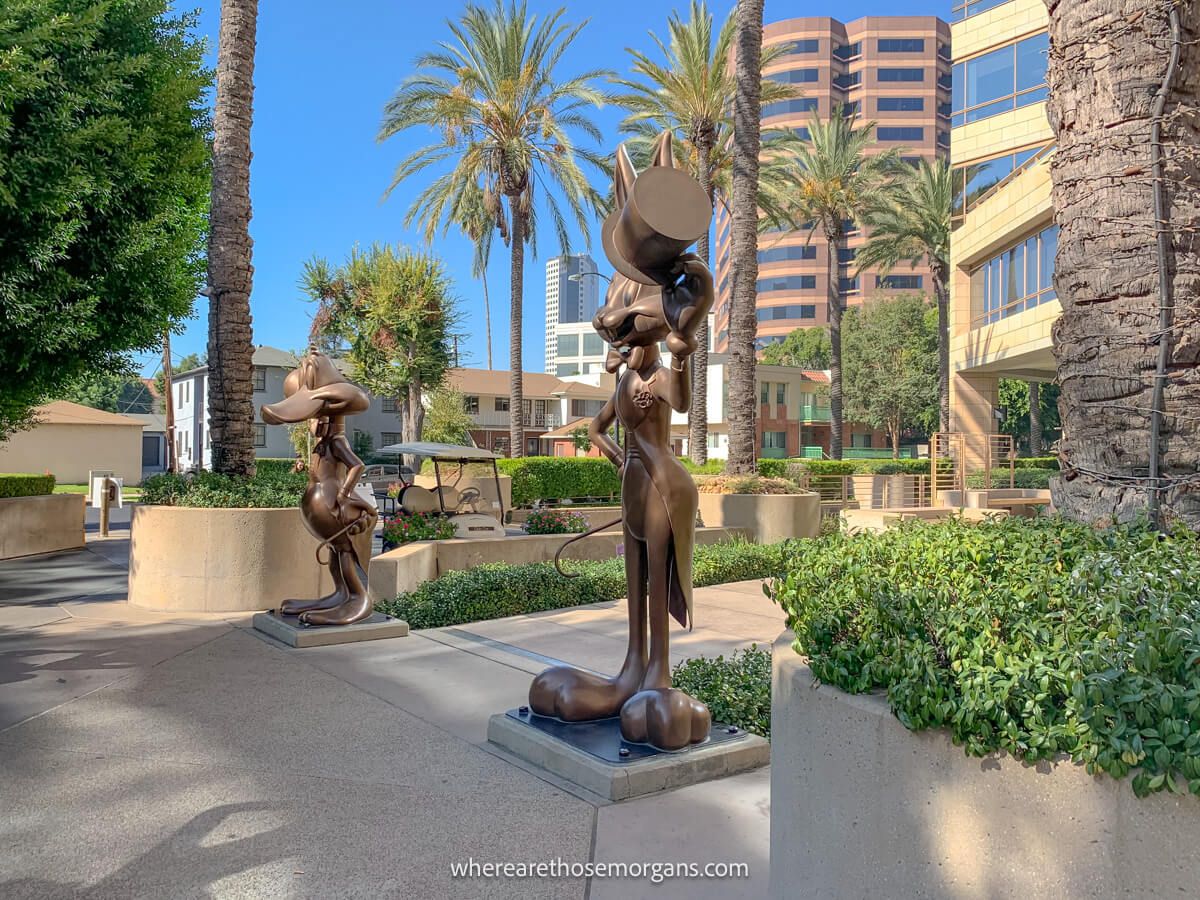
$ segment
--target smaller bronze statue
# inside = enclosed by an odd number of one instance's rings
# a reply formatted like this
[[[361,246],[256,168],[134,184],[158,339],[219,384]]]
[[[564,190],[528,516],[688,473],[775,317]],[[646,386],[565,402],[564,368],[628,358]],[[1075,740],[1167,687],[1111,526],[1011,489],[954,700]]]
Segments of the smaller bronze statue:
[[[301,512],[308,530],[322,542],[317,552],[320,561],[322,548],[330,547],[329,569],[336,590],[323,598],[307,600],[289,599],[280,606],[283,615],[297,615],[305,625],[349,625],[369,617],[374,610],[366,588],[366,561],[359,559],[353,536],[373,530],[378,514],[374,507],[354,492],[364,465],[354,452],[345,434],[345,416],[367,410],[371,399],[365,391],[346,380],[326,356],[312,349],[284,381],[285,400],[261,407],[262,420],[268,424],[289,424],[307,420],[315,441],[308,465],[309,483],[301,503]]]
[[[712,209],[701,187],[690,175],[674,168],[669,132],[659,139],[653,165],[638,176],[623,146],[618,150],[615,171],[615,209],[603,226],[603,244],[616,273],[592,326],[612,348],[607,369],[619,375],[614,394],[591,423],[590,436],[594,445],[615,465],[620,473],[629,618],[629,644],[620,672],[610,679],[565,665],[548,669],[535,678],[528,696],[533,713],[572,722],[618,717],[625,740],[672,751],[705,741],[710,735],[711,717],[706,705],[670,685],[669,622],[672,617],[685,627],[692,625],[692,563],[698,496],[694,481],[673,454],[670,441],[671,411],[685,412],[690,404],[690,358],[697,348],[697,335],[713,302],[713,277],[702,259],[685,251],[708,228]],[[615,419],[625,426],[628,443],[623,450],[606,432]],[[662,358],[659,342],[664,342],[672,357],[669,363]]]

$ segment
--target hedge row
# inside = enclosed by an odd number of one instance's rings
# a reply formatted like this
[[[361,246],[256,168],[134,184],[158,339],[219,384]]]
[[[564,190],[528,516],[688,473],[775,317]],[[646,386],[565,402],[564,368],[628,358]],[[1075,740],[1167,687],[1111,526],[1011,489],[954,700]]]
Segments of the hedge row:
[[[52,493],[56,483],[55,476],[50,474],[0,473],[0,498],[14,498],[32,496],[38,496]]]
[[[261,467],[251,479],[227,476],[205,471],[189,475],[162,474],[149,477],[143,481],[141,500],[142,504],[188,507],[219,508],[284,508],[298,506],[308,482],[306,474]]]
[[[1051,456],[1043,456],[1039,457],[1029,457],[1019,458],[1013,461],[1015,467],[1019,469],[1025,468],[1042,469],[1051,469],[1056,471],[1060,469],[1059,461],[1057,457]]]
[[[604,457],[527,457],[498,460],[499,471],[512,477],[512,502],[514,506],[527,506],[538,500],[560,500],[574,498],[613,498],[620,494],[620,482],[615,467]]]
[[[256,463],[256,475],[261,476],[286,476],[293,473],[297,460],[296,458],[257,458]]]
[[[612,600],[626,597],[626,577],[622,557],[597,562],[565,561],[562,568],[579,575],[570,579],[559,574],[551,563],[511,564],[487,564],[463,571],[453,571],[424,583],[413,592],[400,594],[395,600],[377,603],[377,610],[407,621],[413,628],[441,627]],[[692,579],[697,587],[743,580],[777,576],[782,573],[787,544],[761,545],[738,541],[695,547]]]
[[[1104,530],[1051,517],[1029,519],[1014,517],[973,526],[957,520],[897,527],[879,534],[835,535],[808,544],[803,559],[788,559],[786,577],[771,584],[770,595],[782,608],[817,679],[853,693],[884,689],[895,714],[908,729],[943,728],[973,757],[1004,750],[1028,762],[1066,754],[1092,772],[1131,778],[1138,795],[1163,789],[1200,795],[1200,537],[1183,529],[1165,536],[1143,526]]]
[[[993,488],[1009,488],[1011,479],[1013,488],[1028,489],[1048,489],[1050,480],[1059,474],[1058,469],[1038,468],[1018,468],[1011,472],[1006,467],[992,470],[991,482]],[[984,477],[983,472],[968,474],[966,481],[968,489],[977,490],[984,488]]]

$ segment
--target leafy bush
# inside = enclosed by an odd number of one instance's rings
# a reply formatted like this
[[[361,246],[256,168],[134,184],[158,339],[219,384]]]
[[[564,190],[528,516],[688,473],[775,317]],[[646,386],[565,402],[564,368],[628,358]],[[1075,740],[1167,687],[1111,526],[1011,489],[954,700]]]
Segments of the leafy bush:
[[[48,473],[42,475],[21,473],[0,473],[0,498],[12,498],[43,495],[52,493],[55,486],[55,476]]]
[[[456,530],[452,522],[437,513],[407,513],[401,512],[383,519],[382,540],[385,545],[398,546],[402,544],[417,541],[450,539],[456,537]]]
[[[623,558],[600,561],[566,561],[563,568],[579,576],[565,579],[549,562],[517,565],[487,564],[463,571],[452,571],[390,601],[377,603],[378,610],[405,620],[414,628],[433,628],[619,599],[627,593]],[[781,575],[785,557],[796,550],[787,544],[760,545],[737,541],[696,547],[692,568],[695,587]]]
[[[771,652],[752,645],[732,654],[729,659],[719,656],[714,659],[699,657],[685,660],[674,668],[672,678],[672,685],[708,705],[714,722],[736,726],[769,739],[771,722]]]
[[[581,533],[587,530],[587,519],[583,514],[564,509],[539,509],[531,512],[526,519],[525,528],[526,532],[531,535],[564,534]]]
[[[1015,467],[1019,469],[1026,468],[1059,470],[1060,468],[1058,457],[1052,456],[1045,456],[1041,457],[1027,457],[1014,460]]]
[[[726,461],[722,459],[709,459],[702,465],[698,465],[691,461],[691,459],[686,457],[680,457],[679,461],[690,474],[697,475],[714,475],[721,474],[724,470]]]
[[[1048,489],[1051,478],[1057,477],[1059,473],[1057,469],[1025,468],[1017,468],[1011,474],[1012,487],[1023,489]],[[1008,468],[993,469],[991,479],[993,488],[1010,488],[1010,472]],[[979,490],[984,488],[984,476],[982,472],[968,474],[966,481],[968,489]]]
[[[146,478],[143,483],[141,500],[142,504],[205,508],[283,508],[297,506],[308,484],[307,476],[303,473],[273,471],[269,468],[251,478],[239,478],[208,472],[200,472],[193,475],[160,474]]]
[[[298,460],[294,458],[257,458],[256,463],[256,478],[269,478],[293,475]]]
[[[958,521],[897,527],[880,534],[834,535],[809,545],[802,564],[792,561],[785,578],[773,582],[769,592],[787,613],[797,644],[819,679],[854,693],[883,688],[899,721],[912,730],[943,726],[971,756],[1002,750],[1029,761],[1066,754],[1093,773],[1104,772],[1118,778],[1133,773],[1132,788],[1140,795],[1163,789],[1200,791],[1200,537],[1182,530],[1167,537],[1138,526],[1101,531],[1050,517],[1039,519],[1011,518],[972,526]]]
[[[498,460],[499,471],[512,477],[512,503],[516,506],[528,506],[539,500],[556,500],[591,497],[612,498],[620,494],[620,482],[614,466],[604,457],[526,457]]]

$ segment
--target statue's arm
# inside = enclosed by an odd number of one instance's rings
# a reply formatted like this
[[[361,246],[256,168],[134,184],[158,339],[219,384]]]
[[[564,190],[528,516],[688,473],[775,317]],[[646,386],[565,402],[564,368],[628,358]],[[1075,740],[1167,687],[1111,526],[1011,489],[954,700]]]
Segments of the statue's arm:
[[[339,492],[340,498],[344,500],[352,495],[365,468],[364,464],[354,452],[344,434],[339,434],[331,439],[331,452],[334,458],[346,465],[347,471]]]
[[[663,368],[655,382],[660,398],[669,404],[672,409],[680,413],[685,412],[690,408],[691,394],[690,361],[686,355],[681,357],[673,355],[669,365]]]
[[[612,464],[621,470],[624,462],[622,448],[608,435],[608,430],[616,420],[615,396],[607,401],[599,412],[593,419],[589,427],[589,437],[593,446],[597,447]]]

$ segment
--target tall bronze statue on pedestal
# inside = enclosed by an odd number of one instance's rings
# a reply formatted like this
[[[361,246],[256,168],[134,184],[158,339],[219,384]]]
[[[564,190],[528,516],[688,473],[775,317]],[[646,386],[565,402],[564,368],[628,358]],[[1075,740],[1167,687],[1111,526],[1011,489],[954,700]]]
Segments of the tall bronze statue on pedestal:
[[[336,590],[323,598],[308,600],[294,599],[283,602],[280,612],[285,615],[297,615],[305,625],[349,625],[369,617],[374,610],[366,589],[366,560],[359,560],[353,537],[373,530],[378,514],[374,507],[355,493],[355,487],[364,467],[345,436],[345,416],[367,410],[370,400],[368,393],[345,379],[326,356],[312,349],[286,378],[284,386],[285,400],[261,407],[262,419],[266,424],[285,424],[306,421],[315,440],[308,465],[309,483],[301,503],[301,512],[308,530],[322,542],[317,551],[319,560],[322,548],[330,548],[329,568]]]
[[[624,147],[618,149],[615,170],[615,210],[603,224],[604,251],[617,272],[592,325],[611,347],[607,370],[620,373],[614,394],[592,422],[591,440],[619,470],[622,482],[622,503],[630,636],[626,658],[617,676],[608,679],[570,667],[553,667],[535,678],[530,691],[530,706],[535,714],[576,722],[619,716],[624,739],[673,751],[706,740],[712,723],[707,706],[671,686],[669,619],[692,626],[692,562],[698,499],[693,479],[676,458],[670,443],[671,411],[686,412],[690,404],[690,357],[697,347],[695,334],[704,323],[714,298],[712,274],[700,258],[684,251],[709,227],[712,211],[706,194],[692,177],[674,168],[670,134],[664,133],[656,146],[653,165],[638,176]],[[624,450],[606,434],[616,419],[626,428],[627,445]],[[661,357],[659,345],[664,340],[672,358],[668,366]]]

